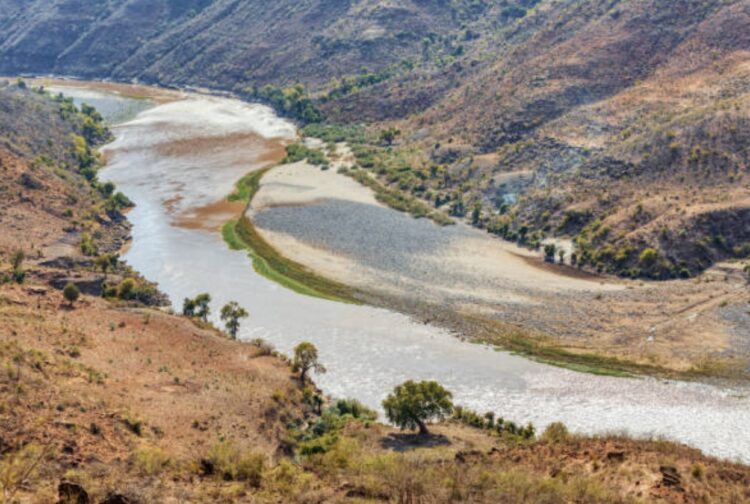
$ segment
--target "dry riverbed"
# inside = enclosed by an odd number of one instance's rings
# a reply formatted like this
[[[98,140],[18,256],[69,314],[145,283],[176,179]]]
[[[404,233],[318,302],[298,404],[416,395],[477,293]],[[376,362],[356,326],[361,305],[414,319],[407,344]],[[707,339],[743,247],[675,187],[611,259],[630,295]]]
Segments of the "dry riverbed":
[[[493,348],[460,341],[437,324],[424,324],[394,311],[303,296],[272,282],[254,270],[245,250],[229,250],[214,226],[183,226],[179,218],[223,200],[232,191],[235,180],[260,165],[261,159],[281,141],[294,139],[295,129],[265,108],[220,98],[191,95],[180,101],[159,105],[138,114],[134,120],[114,126],[116,141],[108,146],[109,166],[99,174],[103,180],[111,180],[137,204],[127,217],[132,224],[132,245],[122,257],[135,269],[154,282],[175,302],[176,309],[184,297],[207,291],[214,297],[212,321],[218,324],[217,308],[229,301],[237,301],[251,312],[240,331],[240,339],[265,338],[286,354],[303,339],[315,343],[329,372],[315,377],[321,389],[335,397],[356,397],[375,409],[394,386],[408,379],[436,379],[453,392],[456,403],[482,412],[493,411],[523,423],[530,421],[541,429],[553,421],[563,421],[574,431],[588,433],[627,431],[636,436],[665,436],[696,446],[718,456],[747,458],[747,441],[737,435],[748,422],[747,394],[742,387],[731,388],[649,379],[626,379],[582,374],[534,362]],[[248,150],[243,143],[234,148],[224,140],[238,134],[260,134],[266,141],[264,148]],[[196,146],[191,152],[174,148],[175,140]],[[524,309],[512,312],[525,320]],[[438,312],[450,313],[450,308],[437,307]]]
[[[515,325],[575,352],[593,352],[625,358],[650,366],[695,373],[734,375],[742,370],[750,353],[750,320],[746,281],[734,264],[717,265],[696,280],[648,283],[585,274],[570,267],[545,264],[538,253],[523,249],[461,224],[445,227],[392,210],[375,201],[372,191],[337,171],[352,164],[347,147],[339,144],[331,169],[325,170],[304,162],[279,166],[266,173],[247,213],[264,239],[291,260],[306,265],[322,276],[413,305],[431,305],[498,323],[500,333]],[[492,329],[483,336],[492,339]]]

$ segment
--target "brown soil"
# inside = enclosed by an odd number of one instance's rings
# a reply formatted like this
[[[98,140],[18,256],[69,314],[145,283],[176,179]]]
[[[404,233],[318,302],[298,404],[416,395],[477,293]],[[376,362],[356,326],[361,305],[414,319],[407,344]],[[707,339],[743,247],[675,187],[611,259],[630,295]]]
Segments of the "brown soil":
[[[300,421],[311,412],[302,406],[299,386],[287,363],[277,357],[263,355],[257,347],[228,340],[214,330],[183,318],[148,309],[113,305],[101,299],[85,297],[70,308],[59,293],[33,284],[0,288],[0,361],[6,371],[0,377],[0,451],[10,458],[21,446],[39,446],[38,462],[27,479],[10,489],[14,502],[55,502],[61,479],[81,485],[96,503],[110,494],[123,494],[134,502],[310,502],[368,502],[375,491],[384,502],[403,502],[404,493],[423,496],[417,502],[443,502],[451,492],[474,496],[468,502],[495,502],[498,495],[515,496],[520,490],[511,481],[523,486],[527,502],[536,502],[546,494],[550,502],[572,502],[565,497],[574,487],[591,502],[746,502],[749,498],[750,468],[709,458],[690,448],[663,441],[639,441],[616,436],[596,438],[569,436],[560,439],[523,442],[500,438],[455,422],[431,426],[430,437],[415,436],[380,424],[363,425],[355,422],[344,428],[331,454],[302,458],[302,465],[291,469],[283,451],[288,421]],[[206,475],[204,459],[224,439],[245,452],[264,456],[268,467],[261,488]]]
[[[88,491],[100,495],[130,484],[126,478],[139,474],[137,454],[141,450],[161,451],[171,460],[197,463],[220,438],[233,440],[241,449],[257,451],[271,458],[277,454],[286,421],[300,416],[298,384],[286,363],[275,357],[262,355],[257,347],[228,340],[210,327],[201,328],[189,320],[153,310],[115,306],[98,298],[84,298],[71,309],[57,291],[31,286],[4,286],[0,292],[0,356],[7,371],[0,380],[0,445],[3,451],[33,443],[50,452],[40,476],[42,483],[33,492],[50,496],[57,479],[69,471],[82,471],[92,478],[85,481]]]
[[[101,233],[100,248],[107,249],[117,247],[127,231],[127,226],[110,221],[106,216],[99,215],[96,220],[91,217],[99,212],[95,209],[99,202],[86,188],[70,184],[47,167],[37,166],[23,158],[17,157],[0,148],[0,172],[4,181],[0,190],[4,196],[0,204],[0,256],[8,255],[19,249],[24,251],[28,259],[42,261],[80,254],[80,240],[82,231]],[[24,183],[24,177],[32,181]],[[69,173],[67,177],[77,177]]]
[[[191,229],[202,229],[210,231],[217,231],[221,229],[224,224],[242,214],[245,208],[246,204],[242,202],[232,202],[227,200],[223,200],[204,207],[191,210],[189,213],[181,215],[175,222],[175,226]]]

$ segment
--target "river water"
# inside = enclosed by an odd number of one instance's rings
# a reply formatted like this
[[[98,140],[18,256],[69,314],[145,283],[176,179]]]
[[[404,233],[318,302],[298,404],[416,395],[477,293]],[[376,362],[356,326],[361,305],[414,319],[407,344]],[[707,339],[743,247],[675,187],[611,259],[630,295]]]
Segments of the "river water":
[[[346,305],[298,295],[256,274],[245,252],[228,250],[217,230],[175,225],[182,213],[223,200],[241,175],[264,164],[278,143],[295,137],[295,128],[267,108],[222,98],[191,95],[175,102],[135,109],[121,97],[98,93],[97,104],[114,117],[116,141],[106,147],[110,161],[100,178],[112,181],[138,205],[128,216],[133,225],[133,242],[123,259],[167,292],[178,310],[183,298],[207,291],[212,295],[214,312],[227,301],[236,300],[252,314],[242,326],[241,338],[263,337],[286,354],[303,339],[315,343],[329,372],[314,378],[326,393],[339,397],[354,397],[375,408],[395,385],[407,379],[436,379],[453,392],[454,402],[482,412],[489,411],[519,422],[531,421],[540,428],[553,421],[564,421],[572,430],[584,433],[626,432],[634,436],[664,437],[684,442],[717,456],[750,462],[750,438],[745,431],[750,422],[750,401],[745,390],[722,389],[704,385],[648,379],[626,379],[595,376],[544,365],[483,346],[462,342],[439,328],[417,323],[404,315],[370,307]],[[65,89],[66,94],[91,101],[91,90]],[[135,117],[121,123],[121,110],[135,111]]]

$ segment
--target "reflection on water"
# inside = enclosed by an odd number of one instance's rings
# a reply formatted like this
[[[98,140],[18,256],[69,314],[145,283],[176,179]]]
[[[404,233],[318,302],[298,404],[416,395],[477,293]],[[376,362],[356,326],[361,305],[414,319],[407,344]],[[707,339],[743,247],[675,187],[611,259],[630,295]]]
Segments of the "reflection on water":
[[[138,206],[128,215],[133,223],[133,243],[124,259],[155,282],[178,304],[185,297],[209,291],[214,299],[214,313],[225,302],[236,299],[252,313],[242,329],[242,338],[264,337],[287,354],[300,340],[314,341],[329,372],[315,379],[330,395],[357,397],[375,408],[392,387],[406,379],[437,379],[454,392],[456,402],[481,411],[493,410],[504,417],[541,426],[560,419],[574,430],[585,432],[625,431],[639,435],[661,435],[692,444],[712,454],[750,461],[750,437],[740,435],[750,422],[750,403],[746,397],[704,385],[666,382],[650,379],[630,380],[586,375],[543,365],[477,345],[460,342],[441,329],[416,323],[402,315],[379,309],[340,304],[297,295],[255,274],[245,253],[228,250],[216,232],[174,226],[166,201],[172,201],[179,212],[214,203],[230,192],[234,181],[247,171],[262,164],[267,149],[232,148],[221,141],[222,149],[211,148],[211,138],[221,139],[229,135],[258,134],[275,140],[292,137],[295,130],[266,108],[218,98],[192,97],[181,102],[157,107],[139,114],[137,119],[114,129],[118,139],[108,147],[112,160],[101,176],[116,183]],[[194,138],[198,147],[191,152],[160,149],[161,143]]]

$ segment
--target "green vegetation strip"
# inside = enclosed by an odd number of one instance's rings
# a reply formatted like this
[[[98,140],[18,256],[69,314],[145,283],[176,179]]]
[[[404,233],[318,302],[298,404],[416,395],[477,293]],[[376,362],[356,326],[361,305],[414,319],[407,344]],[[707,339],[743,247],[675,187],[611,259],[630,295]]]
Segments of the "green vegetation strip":
[[[484,321],[482,335],[474,341],[498,346],[498,349],[505,350],[541,363],[601,376],[627,377],[648,376],[669,379],[692,380],[700,380],[708,378],[718,378],[730,380],[747,379],[747,374],[742,363],[726,361],[716,359],[708,360],[683,371],[673,369],[656,364],[647,364],[635,362],[626,359],[592,353],[580,353],[559,346],[547,337],[524,333],[522,329],[499,328],[496,322]]]
[[[256,272],[264,277],[300,294],[341,302],[355,304],[362,304],[355,296],[355,290],[343,284],[325,278],[313,272],[303,265],[284,257],[263,238],[249,219],[243,215],[239,220],[231,221],[224,225],[222,232],[224,239],[232,250],[248,250]],[[238,182],[236,192],[230,196],[230,201],[245,201],[249,204],[260,187],[260,181],[268,169],[250,173]]]
[[[363,170],[341,170],[340,172],[352,178],[356,181],[372,190],[375,194],[376,200],[395,210],[411,214],[414,218],[428,218],[432,220],[437,224],[443,226],[447,226],[455,224],[453,220],[441,211],[433,210],[428,205],[414,197],[402,191],[388,187],[382,184]]]

